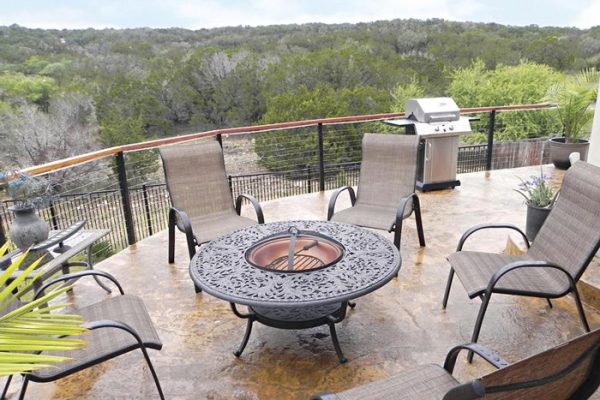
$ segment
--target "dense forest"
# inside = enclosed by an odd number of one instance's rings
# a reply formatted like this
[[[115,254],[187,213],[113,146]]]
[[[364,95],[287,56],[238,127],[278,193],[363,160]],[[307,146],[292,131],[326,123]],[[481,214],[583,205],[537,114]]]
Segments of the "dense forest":
[[[600,27],[583,30],[572,28],[511,27],[494,24],[464,23],[435,20],[394,20],[356,24],[313,24],[258,27],[234,27],[203,30],[168,29],[42,30],[16,26],[0,27],[0,168],[4,170],[38,164],[99,148],[207,129],[313,118],[388,112],[402,109],[406,97],[451,95],[461,107],[528,103],[542,101],[549,86],[584,68],[598,68],[600,64]],[[498,133],[500,140],[546,135],[557,127],[553,118],[507,113]]]

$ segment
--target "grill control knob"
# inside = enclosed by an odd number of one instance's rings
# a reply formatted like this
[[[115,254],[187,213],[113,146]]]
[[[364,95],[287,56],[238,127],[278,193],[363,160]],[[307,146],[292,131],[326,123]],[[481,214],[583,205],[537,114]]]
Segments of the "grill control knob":
[[[434,130],[437,132],[439,132],[440,129],[439,126],[436,126]]]
[[[454,129],[453,125],[450,125],[449,128],[450,131],[453,131]]]

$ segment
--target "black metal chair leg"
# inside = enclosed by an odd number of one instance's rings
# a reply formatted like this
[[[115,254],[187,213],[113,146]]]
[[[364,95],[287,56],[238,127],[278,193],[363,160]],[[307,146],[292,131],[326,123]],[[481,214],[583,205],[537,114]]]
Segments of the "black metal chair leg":
[[[330,332],[333,344],[337,355],[339,360],[342,364],[347,362],[347,360],[344,356],[340,346],[335,328],[335,326],[334,322],[328,322],[328,325],[330,329]]]
[[[397,248],[399,251],[400,249],[402,225],[402,220],[398,219],[395,225],[394,234],[394,244]]]
[[[348,306],[353,309],[356,307],[356,303],[351,301],[348,301]]]
[[[194,285],[195,293],[201,293],[202,291],[202,289],[196,285]]]
[[[168,263],[174,263],[175,251],[175,214],[172,210],[169,212],[168,231]]]
[[[23,380],[20,393],[19,394],[19,400],[24,400],[25,394],[29,381],[28,377],[24,375]]]
[[[475,325],[471,341],[472,343],[476,343],[478,339],[480,332],[482,323],[491,297],[491,292],[489,295],[485,295],[479,311]],[[472,364],[474,353],[470,350],[467,357],[468,362]]]
[[[590,332],[590,328],[583,308],[577,288],[573,286],[573,293],[578,311],[581,320],[583,325],[586,332]]]
[[[188,248],[188,252],[190,259],[191,260],[194,256],[196,252],[196,246],[193,238],[186,234],[186,239]]]
[[[4,386],[2,393],[0,397],[0,400],[2,400],[6,398],[6,395],[10,386],[11,381],[13,377],[13,375],[9,375]]]
[[[414,195],[413,198],[413,210],[414,210],[417,229],[418,236],[419,240],[419,243],[421,247],[425,247],[426,246],[425,241],[421,215],[420,204],[420,200],[419,202],[418,196]]]
[[[547,300],[547,303],[550,308],[553,308],[553,305],[550,299],[549,298],[545,299]]]
[[[254,320],[254,318],[250,317],[247,322],[246,329],[242,342],[239,347],[237,351],[233,352],[236,357],[240,357],[246,346],[250,337]]]
[[[142,352],[153,377],[157,390],[161,399],[163,400],[165,399],[158,377],[145,347],[141,347]]]
[[[443,309],[445,309],[446,308],[452,283],[454,274],[454,270],[451,266],[447,282],[447,283],[443,300]]]

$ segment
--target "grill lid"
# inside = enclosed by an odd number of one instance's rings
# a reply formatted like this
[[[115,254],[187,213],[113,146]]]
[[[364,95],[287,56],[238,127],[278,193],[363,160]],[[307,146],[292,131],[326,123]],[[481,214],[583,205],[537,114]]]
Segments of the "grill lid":
[[[447,137],[465,135],[472,133],[470,122],[474,118],[460,116],[460,110],[452,98],[446,97],[441,97],[437,98],[426,98],[410,99],[405,102],[405,114],[407,117],[403,119],[389,120],[383,122],[392,126],[406,127],[411,126],[411,133],[416,134],[423,138],[434,137]]]
[[[430,123],[440,122],[457,121],[460,119],[460,109],[451,97],[439,97],[437,98],[428,98],[410,99],[405,102],[405,114],[409,116],[407,118],[415,120],[419,122]]]

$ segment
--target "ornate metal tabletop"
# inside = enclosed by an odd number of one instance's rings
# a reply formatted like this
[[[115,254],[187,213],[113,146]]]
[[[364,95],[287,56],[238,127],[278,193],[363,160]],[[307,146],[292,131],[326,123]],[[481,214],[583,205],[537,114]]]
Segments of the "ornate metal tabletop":
[[[395,246],[385,238],[374,232],[351,225],[322,221],[285,221],[252,226],[242,229],[216,239],[200,249],[190,263],[190,275],[195,284],[204,291],[214,296],[233,303],[256,307],[299,308],[328,305],[357,298],[382,286],[398,274],[401,264],[401,257]],[[246,260],[245,253],[251,246],[267,236],[288,230],[292,226],[302,230],[314,231],[330,237],[342,244],[345,250],[341,260],[327,268],[298,273],[271,271],[255,267]]]

